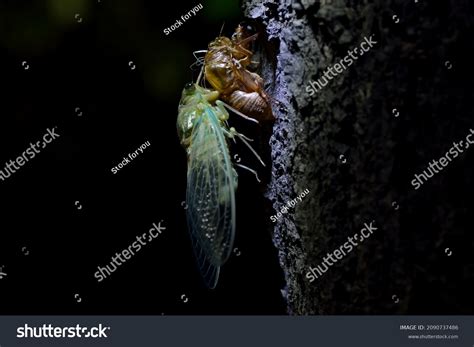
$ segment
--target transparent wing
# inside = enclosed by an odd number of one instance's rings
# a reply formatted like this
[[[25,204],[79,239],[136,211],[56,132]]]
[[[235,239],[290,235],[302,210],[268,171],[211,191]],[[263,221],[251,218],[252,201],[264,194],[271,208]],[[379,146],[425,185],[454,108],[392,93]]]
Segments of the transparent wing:
[[[193,130],[191,145],[189,149],[187,183],[187,220],[193,246],[198,261],[198,265],[207,284],[211,287],[215,286],[219,272],[219,268],[228,258],[231,252],[235,233],[235,190],[237,182],[236,174],[232,167],[226,142],[222,131],[212,108],[208,107],[205,113]]]
[[[204,250],[201,246],[198,240],[199,240],[191,230],[190,231],[191,241],[195,255],[197,259],[197,263],[202,277],[207,287],[211,288],[215,288],[217,284],[219,276],[220,271],[220,267],[214,265],[209,262],[209,259]],[[188,225],[189,223],[189,212],[188,214]]]

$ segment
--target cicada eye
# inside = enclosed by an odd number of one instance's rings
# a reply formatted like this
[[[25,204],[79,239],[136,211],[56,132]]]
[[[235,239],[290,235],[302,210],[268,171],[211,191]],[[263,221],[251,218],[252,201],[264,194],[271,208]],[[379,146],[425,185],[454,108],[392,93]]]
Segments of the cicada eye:
[[[190,82],[185,85],[185,89],[189,91],[194,89],[194,83]]]

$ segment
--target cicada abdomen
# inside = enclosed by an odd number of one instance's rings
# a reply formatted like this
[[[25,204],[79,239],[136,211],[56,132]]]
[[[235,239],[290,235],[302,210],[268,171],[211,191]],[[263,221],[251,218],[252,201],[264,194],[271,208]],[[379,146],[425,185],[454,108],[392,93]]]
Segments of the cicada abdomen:
[[[223,96],[223,100],[229,103],[229,104],[248,116],[255,118],[259,120],[272,120],[273,116],[271,111],[271,107],[269,107],[269,102],[263,96],[256,92],[250,92],[250,93],[239,90],[236,90],[227,96]]]

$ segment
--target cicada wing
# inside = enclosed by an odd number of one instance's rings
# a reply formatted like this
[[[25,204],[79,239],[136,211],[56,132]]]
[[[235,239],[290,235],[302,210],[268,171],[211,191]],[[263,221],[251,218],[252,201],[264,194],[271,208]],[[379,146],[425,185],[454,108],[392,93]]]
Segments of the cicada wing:
[[[220,267],[214,265],[210,263],[209,258],[192,232],[190,232],[191,240],[193,248],[196,258],[199,270],[204,281],[207,287],[212,289],[216,287],[218,280],[220,271]],[[189,213],[188,215],[188,225],[189,223]]]
[[[208,107],[205,113],[194,129],[188,155],[187,194],[187,221],[194,249],[203,277],[206,278],[207,274],[202,271],[209,272],[215,271],[209,265],[220,267],[229,257],[233,246],[235,231],[235,190],[237,182],[237,178],[232,166],[225,138],[212,108]]]

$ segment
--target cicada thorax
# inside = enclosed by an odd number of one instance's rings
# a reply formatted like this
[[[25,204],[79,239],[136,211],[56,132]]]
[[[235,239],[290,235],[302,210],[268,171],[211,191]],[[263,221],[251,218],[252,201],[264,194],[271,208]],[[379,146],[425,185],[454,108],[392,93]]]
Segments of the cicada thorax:
[[[238,88],[238,74],[237,67],[230,52],[228,47],[224,46],[212,47],[206,54],[204,62],[205,63],[204,72],[207,80],[215,90],[222,94],[225,93],[229,93]]]
[[[270,104],[270,100],[264,90],[264,84],[262,79],[258,74],[249,71],[245,68],[251,63],[251,52],[226,37],[219,37],[210,43],[209,48],[204,60],[205,65],[204,72],[207,80],[215,90],[219,91],[222,100],[243,113],[258,120],[270,120],[274,119]]]
[[[211,107],[217,99],[220,94],[216,91],[212,91],[199,86],[193,83],[188,83],[183,90],[178,108],[177,129],[178,136],[183,147],[187,150],[191,144],[192,133],[196,123],[203,115],[207,107]],[[226,120],[228,116],[227,114],[223,115],[218,109],[214,109],[214,113],[218,116],[219,125],[222,125],[222,122]]]

